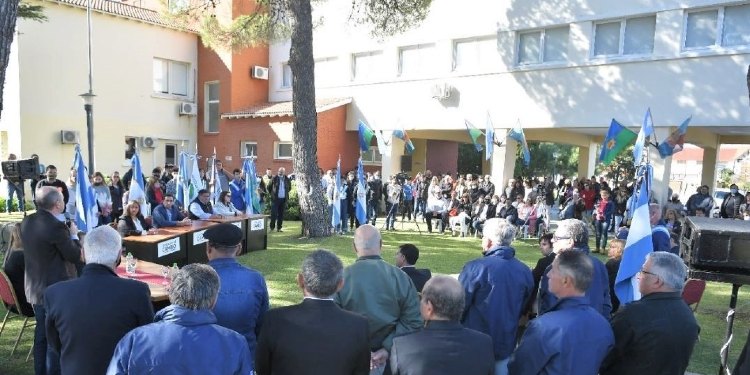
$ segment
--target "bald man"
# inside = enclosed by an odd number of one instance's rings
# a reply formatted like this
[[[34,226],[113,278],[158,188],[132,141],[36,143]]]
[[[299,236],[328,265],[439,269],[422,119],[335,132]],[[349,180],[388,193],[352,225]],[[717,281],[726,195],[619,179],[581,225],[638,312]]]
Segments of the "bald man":
[[[436,276],[427,282],[422,293],[421,314],[425,322],[424,330],[394,338],[390,361],[392,374],[417,374],[446,375],[460,374],[467,375],[489,375],[494,370],[495,362],[491,337],[483,333],[461,326],[460,319],[464,310],[465,298],[463,287],[455,278],[448,276]]]
[[[381,256],[382,241],[378,228],[366,223],[355,230],[353,243],[358,259],[344,270],[344,286],[334,297],[336,303],[344,309],[366,316],[369,322],[369,335],[371,355],[371,374],[389,374],[388,360],[394,337],[418,330],[422,327],[418,295],[411,279],[400,269],[385,262]]]

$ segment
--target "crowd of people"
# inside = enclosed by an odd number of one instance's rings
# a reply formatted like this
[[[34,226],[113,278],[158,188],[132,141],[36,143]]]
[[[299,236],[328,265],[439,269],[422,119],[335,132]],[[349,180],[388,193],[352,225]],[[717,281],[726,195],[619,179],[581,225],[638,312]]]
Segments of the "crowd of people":
[[[418,174],[412,179],[399,174],[382,183],[377,172],[367,177],[368,224],[342,218],[341,231],[354,230],[353,245],[358,260],[346,268],[334,253],[321,249],[306,255],[296,281],[305,299],[299,304],[270,310],[268,288],[262,274],[237,262],[243,233],[231,224],[219,224],[205,231],[208,265],[191,264],[172,275],[168,306],[154,313],[147,286],[139,282],[118,277],[114,271],[122,256],[122,237],[145,234],[154,227],[189,225],[191,220],[231,215],[245,208],[235,198],[245,188],[241,173],[221,171],[219,203],[212,205],[206,188],[182,211],[175,200],[174,177],[179,171],[154,171],[146,190],[152,208],[147,221],[138,201],[128,201],[126,185],[114,172],[106,185],[104,176],[96,173],[91,178],[98,196],[110,192],[100,211],[101,225],[79,240],[76,224],[66,218],[76,179],[61,187],[54,166],[46,166],[46,179],[38,181],[34,199],[38,210],[13,229],[13,240],[4,265],[18,296],[23,296],[22,313],[35,317],[34,364],[36,374],[218,373],[261,374],[629,374],[636,373],[683,374],[701,328],[681,298],[687,270],[673,245],[684,215],[704,215],[712,210],[713,199],[703,187],[683,206],[675,196],[662,208],[657,202],[650,205],[654,252],[649,255],[637,276],[642,300],[621,306],[612,289],[624,248],[632,192],[623,183],[613,189],[602,179],[561,180],[557,185],[549,179],[511,180],[505,188],[496,188],[489,177]],[[465,263],[457,279],[416,268],[420,250],[412,244],[400,244],[393,266],[382,258],[382,238],[376,224],[381,198],[386,204],[386,230],[393,230],[397,214],[404,220],[424,220],[431,231],[433,219],[442,232],[446,226],[481,237],[481,257]],[[282,230],[284,207],[293,183],[281,168],[274,177],[269,169],[260,177],[262,198],[272,206],[271,230]],[[516,258],[512,242],[520,231],[539,236],[542,256],[532,270]],[[733,188],[720,208],[720,215],[740,219],[747,210],[744,198]],[[549,233],[549,221],[557,211],[560,220],[554,233]],[[350,172],[344,189],[356,189],[356,180]],[[610,255],[606,264],[590,253],[602,251]],[[330,192],[334,182],[324,174],[325,191]],[[594,232],[596,249],[589,249],[589,237]],[[131,170],[122,179],[133,179]]]

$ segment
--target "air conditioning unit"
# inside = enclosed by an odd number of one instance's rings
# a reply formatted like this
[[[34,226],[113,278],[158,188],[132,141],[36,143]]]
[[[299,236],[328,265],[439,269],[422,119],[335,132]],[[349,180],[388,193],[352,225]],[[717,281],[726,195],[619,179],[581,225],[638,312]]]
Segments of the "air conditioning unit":
[[[269,72],[268,68],[259,66],[253,66],[251,70],[252,70],[252,77],[258,79],[268,80],[269,78]]]
[[[61,133],[61,143],[64,144],[76,144],[80,143],[80,134],[78,131],[66,130],[62,130]]]
[[[179,108],[179,114],[182,115],[194,116],[197,115],[197,107],[195,103],[187,102],[181,102]]]
[[[431,89],[431,94],[432,98],[439,100],[443,100],[449,98],[451,94],[452,88],[449,84],[445,83],[440,83],[432,86]]]
[[[141,140],[141,147],[144,148],[155,148],[157,145],[157,138],[155,137],[142,137]]]

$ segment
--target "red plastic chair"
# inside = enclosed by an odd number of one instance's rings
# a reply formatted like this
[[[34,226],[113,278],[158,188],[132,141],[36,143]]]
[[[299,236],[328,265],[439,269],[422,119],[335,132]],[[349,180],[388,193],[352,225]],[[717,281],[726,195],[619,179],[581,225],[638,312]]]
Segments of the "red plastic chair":
[[[688,279],[684,287],[682,295],[683,299],[692,310],[694,312],[696,312],[700,302],[706,286],[706,282],[704,280],[694,279]]]
[[[34,315],[28,316],[23,315],[21,312],[20,304],[10,281],[5,273],[0,270],[0,298],[6,306],[7,312],[0,327],[0,335],[1,335],[9,318],[20,317],[24,318],[22,326],[11,353],[11,356],[13,356],[19,344],[23,334],[26,329],[35,326],[36,321],[34,320],[29,321],[30,318],[34,318]],[[25,360],[28,361],[33,350],[33,342]]]

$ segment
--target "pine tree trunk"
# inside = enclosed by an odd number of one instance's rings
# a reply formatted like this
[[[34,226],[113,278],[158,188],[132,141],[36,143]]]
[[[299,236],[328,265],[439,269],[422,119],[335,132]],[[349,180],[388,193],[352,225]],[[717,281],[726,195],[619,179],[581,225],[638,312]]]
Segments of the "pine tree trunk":
[[[290,0],[290,6],[295,22],[291,42],[290,59],[289,63],[293,74],[293,109],[295,121],[293,128],[293,165],[296,177],[302,223],[302,235],[308,237],[322,237],[331,235],[330,213],[322,189],[317,157],[317,119],[315,101],[313,42],[311,6],[310,0]]]
[[[3,102],[3,95],[6,71],[9,61],[11,47],[15,34],[17,16],[19,0],[0,0],[0,117],[2,116]]]

